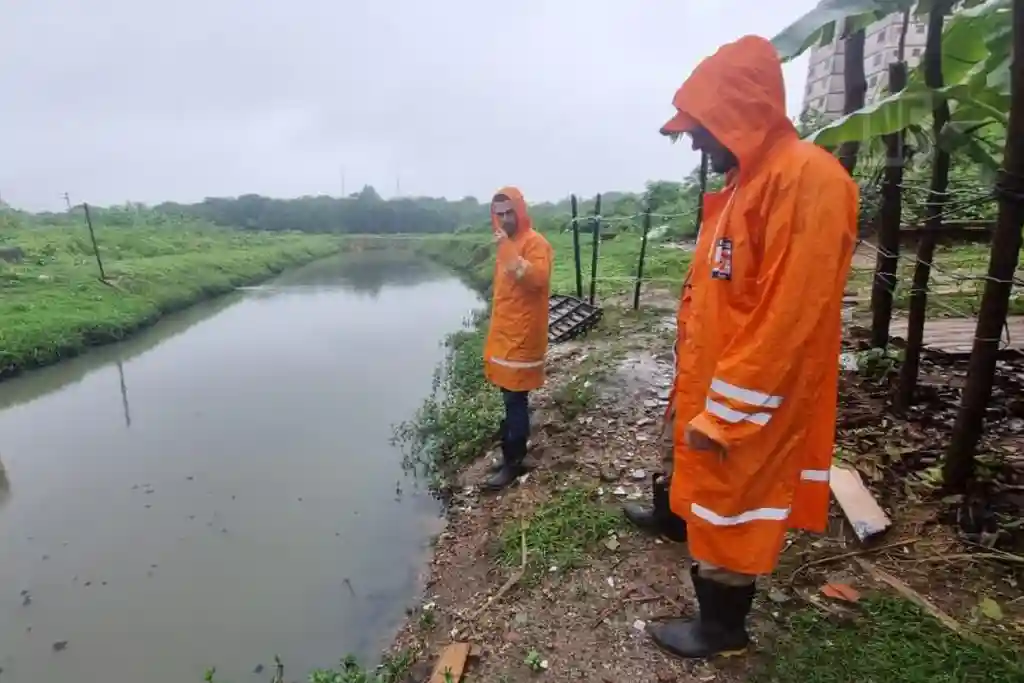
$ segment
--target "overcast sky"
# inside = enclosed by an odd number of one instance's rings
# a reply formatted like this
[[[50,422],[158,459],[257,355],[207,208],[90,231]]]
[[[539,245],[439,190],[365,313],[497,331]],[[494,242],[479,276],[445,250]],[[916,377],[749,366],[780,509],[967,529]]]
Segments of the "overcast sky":
[[[486,198],[500,185],[517,184],[531,201],[614,189],[637,190],[650,178],[679,179],[696,164],[688,144],[671,144],[656,132],[672,112],[671,96],[696,63],[722,43],[752,32],[769,37],[815,4],[815,0],[526,0],[499,3],[482,0],[210,0],[6,0],[0,24],[0,198],[27,209],[60,208],[66,190],[77,203],[191,201],[253,192],[278,197],[324,194],[350,193],[369,183],[386,197],[394,195],[398,178],[402,194]],[[786,69],[790,111],[797,113],[807,64],[802,60]]]

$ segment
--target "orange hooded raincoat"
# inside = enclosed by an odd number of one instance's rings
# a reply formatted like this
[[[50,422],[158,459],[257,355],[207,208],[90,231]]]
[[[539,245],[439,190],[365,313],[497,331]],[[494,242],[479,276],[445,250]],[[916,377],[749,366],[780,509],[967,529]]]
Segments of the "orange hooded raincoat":
[[[725,46],[702,62],[675,95],[676,117],[661,130],[666,134],[686,132],[701,124],[739,160],[723,191],[705,196],[704,219],[680,308],[677,371],[674,393],[674,468],[669,505],[688,522],[690,552],[695,559],[742,574],[763,574],[774,570],[787,528],[823,531],[827,522],[830,468],[834,443],[843,292],[855,244],[858,203],[858,188],[834,157],[811,143],[801,141],[786,114],[781,62],[769,41],[751,36]],[[687,448],[684,434],[689,425],[724,447],[725,455]]]
[[[487,379],[498,387],[511,391],[531,391],[543,386],[545,375],[544,368],[548,339],[548,320],[552,250],[547,240],[533,229],[522,193],[515,187],[504,187],[496,193],[507,196],[514,205],[519,227],[514,236],[500,242],[495,263],[490,327],[484,351],[485,371]],[[492,210],[492,226],[495,231],[501,230],[501,222]],[[525,267],[518,271],[507,269],[520,261]]]

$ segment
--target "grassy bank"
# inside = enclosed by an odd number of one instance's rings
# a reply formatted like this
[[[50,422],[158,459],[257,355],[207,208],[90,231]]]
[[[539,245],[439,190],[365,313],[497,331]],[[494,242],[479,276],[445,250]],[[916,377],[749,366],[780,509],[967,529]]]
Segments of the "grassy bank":
[[[116,341],[176,310],[270,276],[285,269],[337,251],[340,243],[336,237],[298,234],[248,232],[220,229],[197,222],[147,224],[144,218],[131,227],[105,227],[98,222],[96,232],[108,284],[101,283],[89,235],[84,225],[49,224],[33,219],[23,220],[0,231],[0,247],[22,249],[22,261],[0,263],[0,378],[73,356],[91,346]]]

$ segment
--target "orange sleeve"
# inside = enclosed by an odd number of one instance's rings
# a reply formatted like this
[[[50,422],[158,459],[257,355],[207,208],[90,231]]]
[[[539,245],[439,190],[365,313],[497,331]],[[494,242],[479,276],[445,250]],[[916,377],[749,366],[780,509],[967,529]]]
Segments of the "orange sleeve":
[[[524,245],[522,256],[528,265],[519,281],[524,287],[534,290],[544,289],[550,282],[552,263],[552,250],[547,241],[539,236],[535,236]]]
[[[790,188],[772,198],[765,212],[769,216],[764,231],[766,243],[758,278],[760,300],[731,340],[727,343],[715,369],[704,409],[689,424],[729,450],[757,434],[772,418],[774,411],[791,399],[786,390],[800,384],[794,380],[808,364],[837,363],[831,349],[817,348],[810,343],[820,326],[834,327],[839,335],[840,320],[825,319],[834,308],[836,295],[841,298],[856,233],[857,191],[851,180],[820,172],[804,173]]]

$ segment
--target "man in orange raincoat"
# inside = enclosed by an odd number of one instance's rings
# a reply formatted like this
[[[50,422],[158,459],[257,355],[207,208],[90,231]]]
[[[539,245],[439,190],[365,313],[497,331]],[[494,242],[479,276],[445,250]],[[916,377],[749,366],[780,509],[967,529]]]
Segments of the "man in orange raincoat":
[[[713,171],[728,174],[725,188],[705,198],[703,224],[688,276],[689,290],[680,305],[676,376],[673,393],[674,467],[668,487],[671,513],[684,520],[693,565],[691,573],[699,607],[698,618],[670,620],[651,627],[651,637],[660,648],[681,657],[705,657],[742,651],[748,644],[746,621],[754,595],[756,576],[773,572],[789,527],[821,532],[826,526],[829,501],[829,474],[834,442],[843,293],[855,243],[858,205],[858,188],[834,157],[812,143],[801,141],[786,113],[781,61],[769,40],[750,36],[726,45],[700,64],[673,97],[677,113],[660,131],[667,136],[690,135],[694,148],[708,155]]]
[[[490,327],[484,351],[486,379],[501,389],[506,413],[501,428],[502,460],[493,475],[485,484],[485,488],[500,491],[522,474],[530,431],[529,392],[543,387],[545,376],[544,368],[547,345],[550,280],[552,264],[552,250],[547,240],[534,230],[521,191],[507,186],[494,195],[491,205],[492,228],[498,245],[494,273]]]

